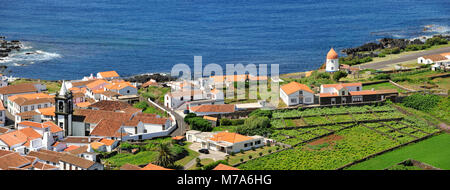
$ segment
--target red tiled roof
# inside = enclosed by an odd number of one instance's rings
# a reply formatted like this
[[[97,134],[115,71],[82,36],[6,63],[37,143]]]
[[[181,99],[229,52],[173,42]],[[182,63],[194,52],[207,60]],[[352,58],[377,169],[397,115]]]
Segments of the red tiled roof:
[[[125,164],[119,168],[121,169],[119,170],[139,170],[143,169],[139,167],[138,166],[126,163],[127,164]]]
[[[216,134],[210,139],[210,140],[218,142],[219,141],[224,141],[232,143],[234,143],[250,140],[253,138],[247,136],[241,135],[237,133],[224,132],[220,132]]]
[[[288,95],[289,95],[296,92],[301,90],[306,91],[312,93],[314,93],[309,87],[303,84],[301,84],[297,82],[294,81],[287,84],[281,86],[281,89]]]
[[[204,105],[196,106],[189,108],[194,112],[206,112],[223,113],[230,113],[235,111],[235,105],[233,104],[215,104],[213,105]]]
[[[219,163],[221,164],[219,164],[212,170],[240,170],[237,168],[226,165]]]
[[[74,145],[70,145],[72,146],[69,146],[65,149],[63,150],[66,152],[68,152],[79,148],[79,146]]]
[[[25,93],[38,92],[38,91],[35,86],[35,83],[22,83],[24,84],[11,85],[3,87],[0,88],[0,94],[16,94]]]
[[[151,163],[149,163],[149,164],[142,168],[141,170],[171,170],[173,169],[169,169],[156,165],[155,165]]]
[[[123,131],[120,133],[119,129],[121,128],[123,124],[123,120],[103,119],[97,125],[92,131],[92,132],[89,134],[94,136],[109,137],[115,137],[128,136],[129,134]]]
[[[332,47],[329,52],[327,54],[327,59],[338,59],[338,55],[334,49]]]
[[[324,88],[328,88],[332,87],[335,88],[339,86],[345,87],[358,86],[362,86],[362,83],[341,83],[337,84],[323,84],[322,87]]]
[[[118,73],[115,71],[103,71],[105,72],[100,72],[98,73],[102,76],[101,77],[105,78],[120,77]]]
[[[0,156],[0,169],[4,170],[8,170],[10,168],[20,168],[31,164],[31,161],[20,155],[19,153],[15,152],[11,152],[11,153]]]

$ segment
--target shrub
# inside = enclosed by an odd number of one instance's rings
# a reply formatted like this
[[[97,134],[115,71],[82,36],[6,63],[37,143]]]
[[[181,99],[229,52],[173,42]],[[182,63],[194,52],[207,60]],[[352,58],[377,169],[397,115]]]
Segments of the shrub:
[[[255,151],[257,149],[255,147],[251,147],[252,151]]]
[[[220,125],[223,126],[228,126],[232,125],[232,123],[231,119],[226,118],[222,118],[221,120],[220,118]]]
[[[249,116],[250,118],[251,116],[266,117],[271,118],[272,116],[272,111],[270,110],[263,110],[260,109],[256,110],[250,113]]]
[[[148,107],[148,106],[147,102],[142,101],[137,103],[136,103],[133,105],[135,108],[142,109],[142,110]]]
[[[261,152],[259,152],[259,156],[262,156],[264,154]]]
[[[268,153],[272,153],[272,150],[270,149],[269,148]]]
[[[240,151],[241,154],[244,154],[244,150],[242,148]]]
[[[270,121],[268,117],[263,117],[251,116],[245,120],[244,125],[238,128],[237,128],[236,132],[243,135],[251,135],[249,136],[255,135],[259,135],[264,136],[272,132],[272,130],[270,127]]]
[[[437,106],[440,101],[440,97],[436,95],[430,95],[414,94],[403,99],[403,104],[404,106],[412,108],[423,111],[427,111]]]
[[[252,155],[247,156],[250,158],[248,159],[252,159]]]
[[[334,73],[333,74],[333,79],[336,81],[338,81],[342,78],[346,77],[348,75],[347,72],[343,71],[339,70],[341,71],[338,71]]]
[[[218,164],[222,164],[227,165],[229,164],[224,160],[220,160],[206,165],[205,166],[204,165],[202,169],[205,170],[211,170],[215,168]]]
[[[187,120],[185,116],[185,120],[191,127],[191,129],[196,130],[197,130],[204,132],[208,132],[213,130],[211,123],[207,120],[200,117],[189,117]]]
[[[242,157],[240,160],[241,163],[245,161],[244,160]]]
[[[235,156],[235,152],[231,152],[230,154],[231,156]]]
[[[448,40],[440,37],[441,36],[436,36],[431,38],[430,38],[426,40],[425,44],[432,46],[437,45],[447,44],[448,42]]]
[[[374,79],[379,80],[387,80],[391,79],[390,75],[388,74],[379,74],[375,76]]]

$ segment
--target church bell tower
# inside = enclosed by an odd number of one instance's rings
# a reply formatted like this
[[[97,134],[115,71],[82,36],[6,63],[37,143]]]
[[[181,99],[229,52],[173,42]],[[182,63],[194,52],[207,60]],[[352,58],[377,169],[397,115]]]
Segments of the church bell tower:
[[[67,89],[67,87],[65,81],[63,81],[62,86],[59,92],[55,97],[55,112],[56,124],[61,127],[64,131],[64,136],[71,136],[73,132],[72,133],[72,128],[73,106],[73,96],[71,91]]]

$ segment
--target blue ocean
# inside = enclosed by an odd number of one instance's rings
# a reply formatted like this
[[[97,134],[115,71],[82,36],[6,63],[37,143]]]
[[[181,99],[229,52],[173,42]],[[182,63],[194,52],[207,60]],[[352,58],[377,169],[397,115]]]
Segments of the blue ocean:
[[[173,65],[180,63],[193,65],[193,56],[203,56],[203,64],[215,63],[220,65],[241,63],[246,64],[280,64],[280,73],[299,72],[318,68],[325,60],[325,56],[331,46],[339,51],[345,48],[358,46],[384,37],[403,38],[411,38],[449,32],[450,20],[450,0],[377,0],[370,1],[326,0],[229,0],[225,1],[207,0],[117,0],[3,0],[0,6],[0,36],[6,36],[8,40],[19,40],[24,42],[25,48],[5,59],[0,60],[0,64],[9,66],[6,74],[17,77],[36,78],[51,80],[67,79],[78,79],[91,73],[107,70],[115,70],[123,76],[146,73],[169,72]],[[427,25],[430,29],[424,30]]]

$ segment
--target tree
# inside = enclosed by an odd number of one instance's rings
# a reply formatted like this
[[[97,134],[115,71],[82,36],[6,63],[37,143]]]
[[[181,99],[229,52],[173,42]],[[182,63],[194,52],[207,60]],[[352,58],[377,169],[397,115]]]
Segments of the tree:
[[[174,165],[175,161],[175,157],[171,151],[169,147],[169,144],[165,143],[161,143],[158,147],[158,156],[156,162],[155,160],[155,164],[163,167],[168,168]]]
[[[241,127],[237,128],[236,132],[243,135],[259,135],[264,136],[272,132],[272,130],[270,127],[270,120],[268,117],[264,117],[252,116],[245,120],[244,125]]]
[[[338,81],[342,78],[347,77],[348,74],[344,71],[340,71],[342,70],[335,72],[333,75],[333,79],[336,81]]]

